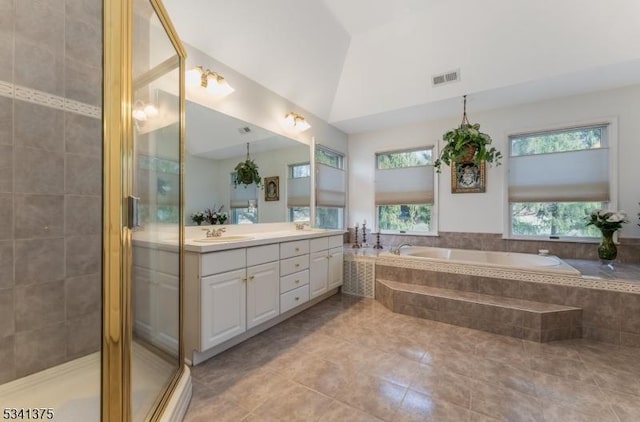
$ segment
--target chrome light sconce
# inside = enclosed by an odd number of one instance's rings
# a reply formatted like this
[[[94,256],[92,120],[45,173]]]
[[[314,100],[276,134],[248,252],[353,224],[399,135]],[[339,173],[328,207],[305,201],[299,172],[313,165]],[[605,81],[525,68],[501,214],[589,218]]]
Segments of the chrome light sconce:
[[[202,66],[198,66],[186,73],[186,81],[189,86],[199,86],[206,89],[210,94],[221,97],[231,94],[235,90],[228,83],[222,75],[205,68]]]
[[[289,112],[285,117],[283,121],[284,125],[289,128],[297,131],[302,132],[308,130],[311,126],[305,119],[304,117],[294,112]]]

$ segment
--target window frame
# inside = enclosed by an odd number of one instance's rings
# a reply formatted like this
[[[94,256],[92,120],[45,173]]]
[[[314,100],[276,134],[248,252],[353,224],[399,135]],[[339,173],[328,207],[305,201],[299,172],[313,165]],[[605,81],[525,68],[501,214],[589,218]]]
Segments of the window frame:
[[[601,147],[609,149],[609,184],[610,198],[605,209],[616,210],[618,206],[618,159],[617,155],[618,143],[618,117],[606,117],[587,120],[571,122],[564,124],[535,128],[527,128],[523,130],[513,130],[505,134],[506,142],[508,149],[508,155],[503,167],[503,178],[504,182],[503,193],[503,239],[557,242],[588,243],[599,243],[600,237],[566,236],[553,236],[543,235],[539,236],[527,235],[517,235],[512,232],[512,204],[509,200],[509,178],[510,160],[512,156],[512,146],[511,139],[518,136],[537,134],[568,132],[572,130],[606,126],[606,143]],[[553,153],[531,154],[529,155],[561,154],[581,150],[572,150]],[[576,202],[580,201],[567,201],[559,203]],[[560,201],[549,201],[557,203]]]
[[[433,145],[413,146],[405,148],[398,148],[390,150],[382,150],[374,153],[374,171],[391,171],[400,168],[408,168],[433,166],[434,157],[437,157],[439,153],[438,144]],[[374,196],[373,208],[374,214],[374,226],[375,230],[382,234],[421,236],[439,236],[438,214],[439,194],[439,175],[434,169],[433,204],[389,204],[398,206],[407,205],[431,205],[431,231],[396,230],[380,229],[378,216],[379,214],[379,205],[375,205],[375,193]],[[428,164],[412,166],[389,168],[379,168],[379,162],[378,157],[381,155],[387,155],[397,153],[421,151],[422,150],[432,150],[432,162]]]
[[[315,142],[314,139],[312,146],[313,150],[311,171],[312,173],[312,197],[310,218],[311,219],[310,223],[315,227],[320,227],[316,225],[317,219],[317,212],[318,208],[328,208],[341,209],[342,211],[340,217],[342,225],[336,229],[339,230],[343,230],[347,227],[348,213],[349,184],[348,181],[349,177],[347,169],[347,154]],[[332,207],[318,206],[317,202],[318,166],[319,164],[338,169],[345,173],[345,203],[343,207]],[[318,151],[322,151],[338,158],[338,165],[334,166],[324,163],[318,162]]]

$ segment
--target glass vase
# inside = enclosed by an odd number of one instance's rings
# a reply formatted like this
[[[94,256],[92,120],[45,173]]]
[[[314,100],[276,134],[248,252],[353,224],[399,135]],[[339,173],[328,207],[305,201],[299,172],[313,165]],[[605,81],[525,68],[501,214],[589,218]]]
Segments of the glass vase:
[[[613,240],[613,236],[616,230],[602,230],[602,237],[601,242],[598,248],[598,255],[600,259],[604,263],[609,264],[616,258],[617,254],[617,248]]]

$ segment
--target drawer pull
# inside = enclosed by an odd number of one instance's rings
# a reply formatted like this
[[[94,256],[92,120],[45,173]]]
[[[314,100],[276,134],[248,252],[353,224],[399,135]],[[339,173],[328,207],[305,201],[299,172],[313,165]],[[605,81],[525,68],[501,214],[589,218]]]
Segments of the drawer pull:
[[[247,277],[243,277],[242,280],[242,281],[247,282],[248,280],[248,278]]]
[[[295,280],[295,284],[299,284],[300,282],[300,280]]]
[[[300,267],[300,265],[301,264],[297,263],[295,265],[296,268]]]
[[[255,278],[255,276],[253,275],[249,277],[249,280],[254,280]]]
[[[296,247],[295,250],[297,252],[300,250],[299,247]]]
[[[299,301],[299,297],[295,297],[295,300],[298,301]]]

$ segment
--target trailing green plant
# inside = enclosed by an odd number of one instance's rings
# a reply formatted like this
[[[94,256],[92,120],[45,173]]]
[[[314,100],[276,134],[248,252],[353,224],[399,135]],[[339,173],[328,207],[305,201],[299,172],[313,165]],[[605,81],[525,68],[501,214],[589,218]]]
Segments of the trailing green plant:
[[[479,164],[484,161],[493,164],[500,165],[500,160],[502,156],[501,152],[494,147],[490,147],[492,140],[489,135],[480,131],[480,124],[470,124],[466,112],[466,96],[464,96],[464,111],[462,123],[459,127],[444,133],[443,138],[445,145],[440,153],[439,158],[434,162],[434,166],[439,174],[440,173],[442,164],[450,165],[457,162],[472,162]]]
[[[238,163],[234,170],[233,180],[234,187],[241,185],[245,185],[245,188],[250,185],[255,183],[257,187],[262,188],[262,179],[259,173],[257,164],[250,158],[249,151],[249,143],[247,143],[247,153],[245,161]]]
[[[238,163],[234,170],[234,174],[233,181],[234,187],[238,185],[244,185],[246,186],[255,183],[257,187],[262,187],[262,179],[259,173],[258,169],[258,165],[251,159],[247,159],[246,161]]]

